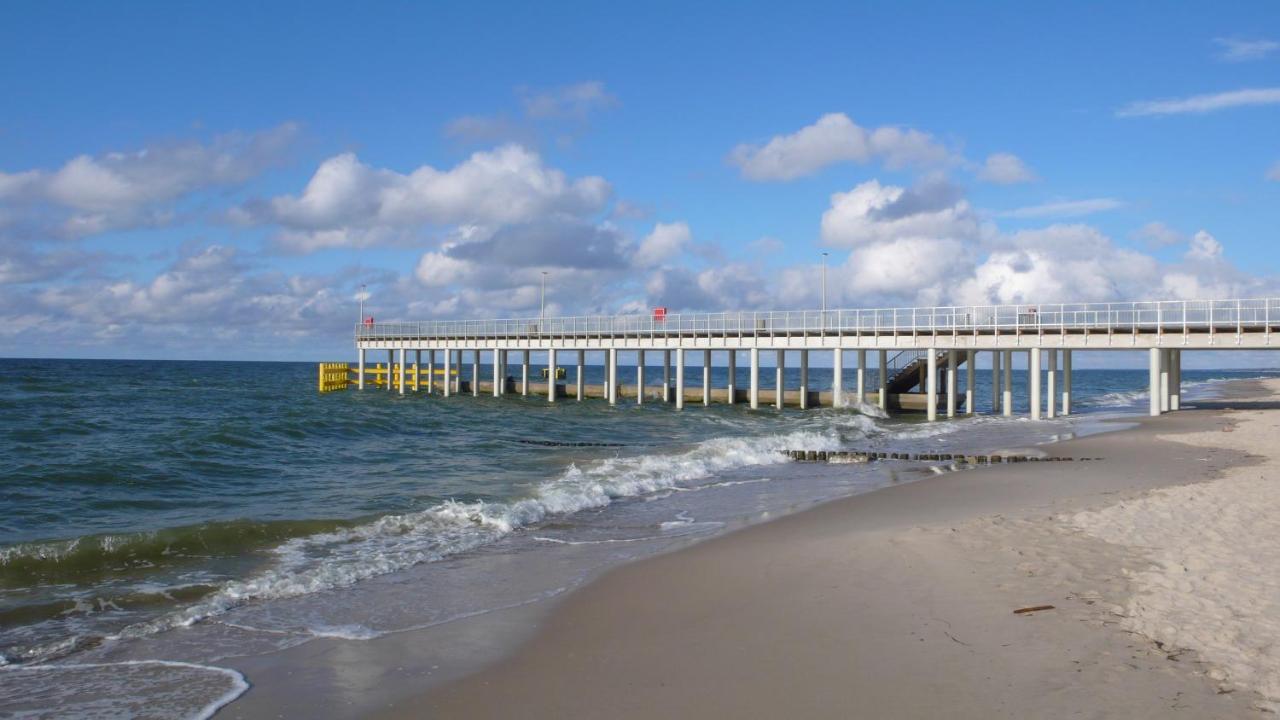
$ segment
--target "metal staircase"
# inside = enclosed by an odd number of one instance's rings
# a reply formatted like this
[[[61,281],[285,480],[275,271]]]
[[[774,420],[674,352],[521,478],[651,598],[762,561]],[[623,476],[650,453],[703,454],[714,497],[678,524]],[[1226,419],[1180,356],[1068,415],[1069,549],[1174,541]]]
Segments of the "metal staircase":
[[[906,350],[897,353],[889,358],[887,365],[887,390],[891,395],[909,392],[918,389],[923,394],[924,367],[927,363],[927,350]],[[937,392],[942,395],[945,385],[945,372],[948,362],[948,351],[937,351],[937,364],[940,380],[937,385]],[[957,352],[957,367],[963,366],[967,359],[967,352]]]

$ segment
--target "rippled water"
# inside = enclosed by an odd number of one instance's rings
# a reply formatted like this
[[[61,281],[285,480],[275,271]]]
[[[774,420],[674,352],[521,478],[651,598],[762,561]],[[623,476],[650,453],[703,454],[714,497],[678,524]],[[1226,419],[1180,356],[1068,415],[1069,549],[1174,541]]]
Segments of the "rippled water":
[[[600,401],[548,403],[538,398],[406,396],[375,389],[318,395],[313,364],[0,360],[0,525],[0,663],[21,676],[26,709],[64,702],[52,687],[103,686],[102,667],[160,678],[156,689],[130,689],[172,714],[199,715],[238,685],[225,671],[186,678],[219,657],[274,649],[318,636],[369,637],[559,593],[596,567],[650,552],[680,538],[714,533],[747,517],[866,490],[900,479],[875,466],[816,469],[785,462],[782,449],[899,449],[980,450],[1036,443],[1074,432],[1089,417],[1039,424],[985,417],[927,425],[912,418],[884,419],[848,410],[750,412],[741,407],[691,407],[679,413],[661,403],[608,405]],[[1122,410],[1143,399],[1146,371],[1075,371],[1074,392],[1079,410]],[[486,564],[514,557],[556,568],[500,590],[485,587]],[[990,403],[989,371],[978,370],[976,393],[980,411]],[[1188,387],[1218,378],[1261,374],[1187,372]],[[812,369],[812,387],[829,387],[830,370]],[[0,672],[0,708],[16,676]],[[715,368],[712,382],[723,386],[725,369]],[[31,691],[47,680],[48,696]]]

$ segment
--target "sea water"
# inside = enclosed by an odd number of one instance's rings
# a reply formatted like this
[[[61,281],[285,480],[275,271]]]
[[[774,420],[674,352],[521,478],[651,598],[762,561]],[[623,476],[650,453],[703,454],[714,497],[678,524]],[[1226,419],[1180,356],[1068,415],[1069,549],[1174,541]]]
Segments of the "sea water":
[[[321,637],[366,638],[439,624],[562,594],[600,569],[820,502],[910,480],[928,469],[919,464],[809,465],[788,462],[783,449],[980,452],[1033,445],[1096,430],[1100,418],[1132,412],[1145,405],[1146,370],[1076,370],[1073,375],[1074,417],[1039,423],[990,416],[990,369],[975,372],[978,416],[930,425],[911,415],[888,418],[874,408],[748,411],[744,406],[689,407],[683,413],[659,402],[548,401],[544,398],[400,394],[381,389],[317,394],[314,364],[181,362],[0,360],[0,709],[49,716],[209,716],[248,687],[238,673],[218,664],[223,658],[275,651]],[[1215,381],[1270,373],[1183,371],[1185,398],[1209,392]],[[1025,371],[1014,372],[1019,415],[1026,415]],[[811,389],[830,389],[830,369],[810,369]],[[727,384],[727,369],[712,368],[713,386]],[[798,387],[798,368],[788,368],[787,387]],[[649,381],[660,383],[661,368],[649,368]],[[586,381],[602,381],[593,366]]]

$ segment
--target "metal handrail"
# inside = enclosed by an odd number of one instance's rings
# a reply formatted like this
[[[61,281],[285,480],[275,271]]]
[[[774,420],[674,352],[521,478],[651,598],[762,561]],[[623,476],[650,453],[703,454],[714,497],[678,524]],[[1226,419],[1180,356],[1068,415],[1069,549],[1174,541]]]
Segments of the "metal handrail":
[[[837,336],[856,334],[936,333],[945,332],[1031,333],[1076,331],[1129,332],[1184,332],[1201,329],[1241,332],[1259,328],[1270,329],[1272,318],[1280,318],[1280,298],[1092,303],[947,306],[943,307],[732,312],[671,314],[659,319],[649,315],[580,316],[478,320],[436,320],[413,322],[358,323],[355,329],[356,340],[418,338],[474,340],[491,338],[514,339],[539,339],[619,336],[651,338]]]

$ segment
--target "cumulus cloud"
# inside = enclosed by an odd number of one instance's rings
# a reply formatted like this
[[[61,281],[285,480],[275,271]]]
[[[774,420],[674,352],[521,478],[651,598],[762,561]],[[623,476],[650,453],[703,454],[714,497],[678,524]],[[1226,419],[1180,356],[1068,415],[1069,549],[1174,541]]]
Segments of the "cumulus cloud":
[[[1113,198],[1094,198],[1079,200],[1059,201],[1009,210],[998,213],[998,217],[1026,219],[1062,217],[1078,217],[1117,209],[1124,206],[1124,202]]]
[[[641,267],[654,267],[673,259],[686,249],[691,241],[692,235],[687,223],[677,222],[675,223],[658,223],[651,232],[641,242],[634,256],[635,264]]]
[[[294,124],[285,124],[260,133],[220,135],[208,143],[192,142],[159,143],[138,151],[76,156],[56,170],[31,170],[15,173],[0,172],[0,207],[9,207],[12,214],[21,216],[30,233],[50,237],[81,237],[111,230],[166,224],[173,216],[173,202],[201,190],[242,184],[280,161],[298,132]]]
[[[407,174],[365,165],[353,153],[344,153],[323,161],[300,195],[287,195],[248,204],[237,213],[242,222],[277,223],[285,228],[278,238],[280,245],[295,251],[307,252],[326,247],[370,245],[396,235],[395,231],[430,226],[477,224],[494,226],[530,222],[560,214],[579,216],[599,212],[611,197],[611,185],[601,177],[591,176],[570,180],[562,171],[546,166],[538,154],[517,145],[506,145],[491,151],[477,152],[448,171],[424,165]]]
[[[850,247],[906,238],[942,238],[975,239],[983,232],[980,221],[958,188],[943,180],[934,179],[910,189],[881,185],[876,179],[863,183],[846,192],[832,194],[830,207],[823,215],[821,221],[821,237],[826,244],[838,247]]]
[[[1254,88],[1179,98],[1134,102],[1119,109],[1116,114],[1120,117],[1131,117],[1157,115],[1192,114],[1202,114],[1237,107],[1280,104],[1280,87]]]
[[[861,127],[843,113],[830,113],[792,134],[776,136],[763,145],[740,144],[729,153],[728,161],[739,168],[743,177],[758,181],[787,181],[810,175],[830,165],[842,163],[865,164],[877,159],[892,170],[911,166],[926,167],[944,164],[951,158],[950,152],[929,134],[920,131],[887,126],[871,129]]]
[[[1149,248],[1160,248],[1180,244],[1186,242],[1186,236],[1161,222],[1150,222],[1133,233],[1133,237],[1144,242]]]
[[[1013,184],[1031,182],[1037,179],[1035,173],[1016,155],[1009,153],[995,153],[988,156],[978,173],[979,179],[998,184]]]
[[[1264,59],[1280,49],[1280,42],[1267,39],[1246,39],[1226,37],[1219,37],[1212,40],[1219,48],[1218,59],[1229,62],[1242,62],[1260,60]]]

